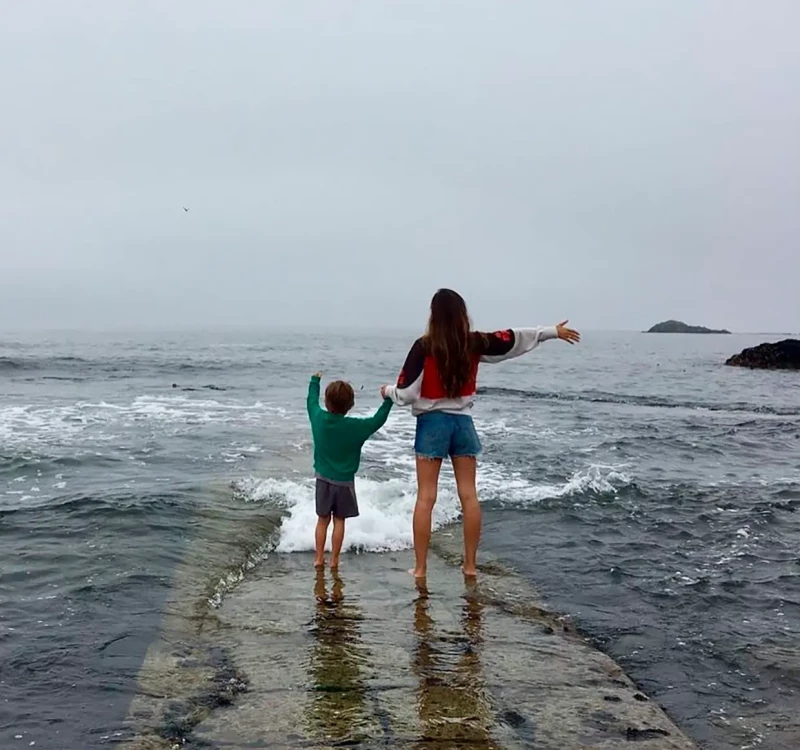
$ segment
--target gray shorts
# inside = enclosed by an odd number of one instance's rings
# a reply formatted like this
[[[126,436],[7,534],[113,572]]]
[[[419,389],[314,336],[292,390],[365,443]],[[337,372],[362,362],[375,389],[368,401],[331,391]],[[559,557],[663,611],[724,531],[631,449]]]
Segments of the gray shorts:
[[[354,483],[340,482],[323,478],[318,476],[316,480],[316,512],[319,517],[327,518],[332,514],[338,518],[348,518],[357,517],[359,513]]]

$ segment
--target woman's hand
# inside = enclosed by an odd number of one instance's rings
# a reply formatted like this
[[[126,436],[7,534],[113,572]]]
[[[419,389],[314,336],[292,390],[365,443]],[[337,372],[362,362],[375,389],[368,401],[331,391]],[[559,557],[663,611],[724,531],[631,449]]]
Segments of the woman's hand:
[[[315,378],[321,379],[322,377],[322,372],[317,372],[312,376]]]
[[[576,343],[580,342],[581,337],[579,332],[573,329],[567,327],[568,320],[565,320],[556,326],[557,334],[558,338],[572,345]]]
[[[380,394],[383,399],[387,398],[386,389],[390,386],[385,385],[382,385],[380,389]]]

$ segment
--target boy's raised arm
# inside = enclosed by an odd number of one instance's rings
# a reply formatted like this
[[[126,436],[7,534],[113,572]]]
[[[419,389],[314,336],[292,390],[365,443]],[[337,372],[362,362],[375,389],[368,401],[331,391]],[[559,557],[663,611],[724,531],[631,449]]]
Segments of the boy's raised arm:
[[[309,382],[307,400],[307,411],[310,418],[321,411],[321,408],[319,404],[321,373],[318,372],[313,375]]]
[[[391,398],[386,398],[373,416],[362,419],[367,438],[379,430],[385,424],[393,404]]]

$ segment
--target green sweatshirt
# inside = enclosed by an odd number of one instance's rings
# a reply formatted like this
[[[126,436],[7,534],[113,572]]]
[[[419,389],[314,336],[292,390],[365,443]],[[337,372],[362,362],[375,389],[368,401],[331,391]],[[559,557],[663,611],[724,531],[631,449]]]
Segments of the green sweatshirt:
[[[383,426],[387,419],[393,403],[391,399],[386,399],[373,416],[366,418],[349,417],[345,415],[332,414],[320,407],[320,378],[312,377],[308,387],[307,409],[311,425],[314,444],[314,469],[319,476],[335,481],[349,482],[353,480],[359,467],[362,447],[366,440]]]

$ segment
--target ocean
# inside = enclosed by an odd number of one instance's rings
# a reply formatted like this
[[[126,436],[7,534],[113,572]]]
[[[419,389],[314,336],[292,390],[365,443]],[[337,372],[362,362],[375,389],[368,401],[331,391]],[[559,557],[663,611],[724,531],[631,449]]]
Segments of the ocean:
[[[142,718],[143,676],[170,614],[190,603],[191,618],[230,689],[217,703],[235,703],[246,690],[248,669],[225,662],[224,633],[201,625],[253,576],[271,575],[279,599],[312,564],[314,509],[305,393],[311,372],[348,380],[356,387],[356,414],[368,414],[379,405],[378,387],[396,376],[415,333],[222,331],[190,333],[25,333],[0,337],[0,747],[95,748],[131,740]],[[722,366],[726,356],[776,336],[705,336],[586,332],[579,347],[550,341],[521,359],[482,368],[474,416],[485,449],[479,466],[479,490],[484,512],[483,555],[510,571],[619,664],[689,737],[708,750],[790,748],[800,736],[800,379],[795,372],[755,372]],[[358,487],[361,517],[348,525],[342,571],[363,564],[411,566],[411,515],[414,503],[413,418],[395,407],[386,426],[366,447]],[[451,473],[445,471],[434,516],[439,536],[458,535],[459,508]],[[160,689],[166,698],[181,693],[192,676],[175,668]],[[410,579],[391,584],[393,598],[411,603],[414,587]],[[172,636],[172,645],[194,658],[195,635]]]

